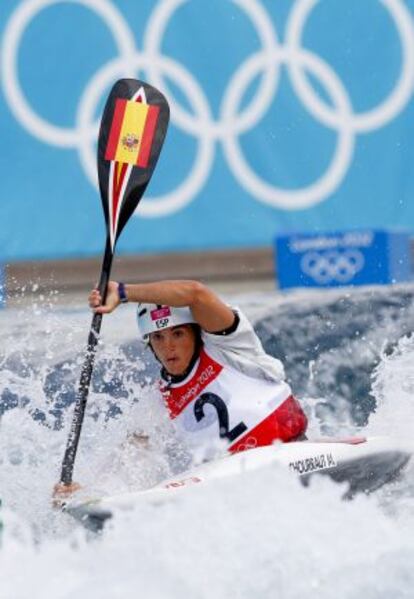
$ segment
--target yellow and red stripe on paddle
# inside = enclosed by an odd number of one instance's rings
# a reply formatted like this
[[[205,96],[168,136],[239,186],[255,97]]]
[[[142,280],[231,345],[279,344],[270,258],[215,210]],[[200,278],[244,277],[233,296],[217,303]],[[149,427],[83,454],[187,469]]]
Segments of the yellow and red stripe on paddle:
[[[118,98],[115,104],[115,108],[105,155],[105,160],[113,160],[118,162],[132,164],[144,168],[148,166],[149,159],[159,112],[159,107],[138,102]]]

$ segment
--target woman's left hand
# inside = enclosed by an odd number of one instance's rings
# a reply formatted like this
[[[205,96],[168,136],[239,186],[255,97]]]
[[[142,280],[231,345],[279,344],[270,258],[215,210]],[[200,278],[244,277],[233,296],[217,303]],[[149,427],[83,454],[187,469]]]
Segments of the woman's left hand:
[[[82,488],[81,485],[75,482],[68,484],[60,483],[56,484],[53,489],[52,500],[52,506],[59,508],[63,507],[72,494],[77,492]]]

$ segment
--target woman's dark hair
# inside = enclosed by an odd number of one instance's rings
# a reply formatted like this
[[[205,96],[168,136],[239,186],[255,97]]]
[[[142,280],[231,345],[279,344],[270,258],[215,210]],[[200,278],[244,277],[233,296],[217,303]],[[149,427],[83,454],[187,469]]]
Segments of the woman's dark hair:
[[[203,345],[201,330],[201,328],[199,324],[194,323],[190,323],[190,325],[194,331],[195,335],[196,344],[195,349],[195,351],[198,355]]]

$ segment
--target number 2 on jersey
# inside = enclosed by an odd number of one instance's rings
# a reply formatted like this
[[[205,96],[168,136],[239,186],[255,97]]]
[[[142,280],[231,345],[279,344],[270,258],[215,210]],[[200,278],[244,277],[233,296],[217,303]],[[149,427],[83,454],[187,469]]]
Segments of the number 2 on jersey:
[[[218,417],[220,438],[226,438],[231,442],[234,440],[247,430],[247,426],[242,421],[230,430],[229,429],[229,416],[227,407],[224,401],[220,397],[213,393],[208,392],[201,395],[196,401],[194,405],[194,414],[198,423],[205,417],[204,408],[204,404],[210,404],[216,409]]]

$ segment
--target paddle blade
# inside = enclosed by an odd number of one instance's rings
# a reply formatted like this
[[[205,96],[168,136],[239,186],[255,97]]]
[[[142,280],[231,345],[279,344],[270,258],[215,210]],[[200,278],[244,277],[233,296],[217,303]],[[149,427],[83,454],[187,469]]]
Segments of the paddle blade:
[[[161,152],[169,121],[169,107],[166,99],[158,90],[144,82],[132,79],[121,79],[115,83],[109,95],[102,118],[98,143],[98,172],[100,191],[105,217],[108,237],[113,252],[116,241],[129,218],[139,203],[149,182]]]

